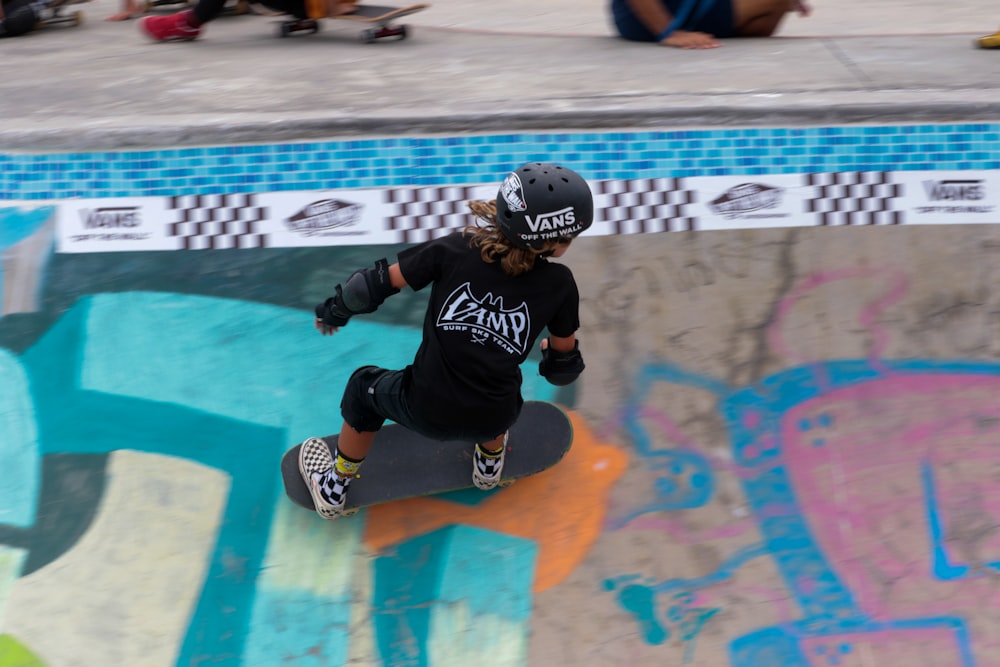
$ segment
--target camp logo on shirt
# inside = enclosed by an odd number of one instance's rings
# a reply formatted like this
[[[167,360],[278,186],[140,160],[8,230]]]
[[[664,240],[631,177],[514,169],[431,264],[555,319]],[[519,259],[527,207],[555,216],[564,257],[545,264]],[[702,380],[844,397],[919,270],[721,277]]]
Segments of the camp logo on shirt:
[[[491,293],[487,293],[481,298],[476,297],[471,290],[470,283],[466,282],[451,293],[441,308],[436,325],[444,331],[466,331],[471,334],[473,342],[484,344],[491,342],[511,354],[522,354],[526,351],[527,337],[530,330],[530,318],[527,304],[523,302],[514,309],[505,309],[502,296],[494,297]]]

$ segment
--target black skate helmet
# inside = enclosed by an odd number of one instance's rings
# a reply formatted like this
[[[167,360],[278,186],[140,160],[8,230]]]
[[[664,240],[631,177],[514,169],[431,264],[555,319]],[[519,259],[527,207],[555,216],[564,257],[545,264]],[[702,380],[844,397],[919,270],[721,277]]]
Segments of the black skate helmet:
[[[499,188],[496,200],[496,214],[498,226],[505,237],[516,246],[525,249],[542,250],[548,242],[562,238],[572,239],[590,227],[593,220],[593,197],[585,180],[573,170],[550,163],[529,163],[510,173]]]

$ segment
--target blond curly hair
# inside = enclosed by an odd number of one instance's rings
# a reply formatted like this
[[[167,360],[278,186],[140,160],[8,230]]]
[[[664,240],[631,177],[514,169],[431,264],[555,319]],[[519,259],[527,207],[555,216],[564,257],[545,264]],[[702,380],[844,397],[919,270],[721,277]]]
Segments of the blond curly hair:
[[[540,257],[549,253],[558,244],[553,241],[540,250],[517,247],[505,237],[499,227],[496,217],[496,200],[482,201],[468,201],[468,207],[476,219],[475,223],[464,228],[463,234],[469,238],[470,247],[479,248],[483,260],[488,263],[499,262],[504,273],[513,277],[523,274],[532,269]]]

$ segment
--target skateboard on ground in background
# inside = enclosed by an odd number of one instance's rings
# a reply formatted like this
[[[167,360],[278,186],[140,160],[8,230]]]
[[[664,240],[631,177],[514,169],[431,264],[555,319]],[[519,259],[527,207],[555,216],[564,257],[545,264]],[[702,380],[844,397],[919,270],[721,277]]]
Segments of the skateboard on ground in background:
[[[427,9],[430,4],[415,4],[402,7],[375,5],[358,5],[352,13],[304,19],[293,19],[281,21],[279,25],[279,36],[286,37],[298,32],[314,33],[319,31],[319,19],[324,18],[376,24],[376,27],[363,29],[359,34],[360,40],[365,43],[373,43],[377,40],[393,36],[401,40],[407,38],[408,30],[406,25],[394,25],[391,21]]]
[[[40,13],[40,17],[37,24],[38,28],[61,26],[76,26],[80,25],[84,22],[85,16],[84,12],[78,9],[71,10],[69,6],[83,4],[92,0],[56,0],[42,6]]]

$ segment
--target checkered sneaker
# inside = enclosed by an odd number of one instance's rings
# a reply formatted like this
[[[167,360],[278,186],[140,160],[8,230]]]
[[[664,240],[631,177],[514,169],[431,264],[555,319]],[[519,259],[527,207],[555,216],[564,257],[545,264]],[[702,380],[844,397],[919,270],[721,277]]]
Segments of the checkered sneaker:
[[[484,451],[480,445],[476,444],[473,460],[473,484],[481,490],[490,490],[496,487],[500,481],[505,458],[506,449],[509,433],[505,433],[502,446],[498,454],[491,455]]]
[[[333,472],[334,464],[334,457],[325,441],[319,438],[310,438],[302,443],[299,454],[299,465],[300,473],[309,491],[318,514],[324,518],[330,520],[339,518],[343,513],[343,509],[346,498],[346,484],[339,495],[339,503],[333,503],[323,493],[325,479],[331,475],[336,476]]]

